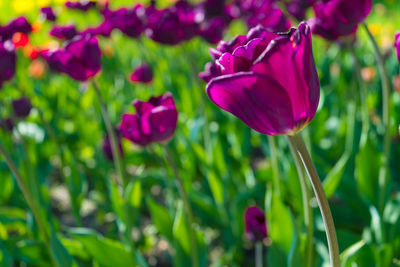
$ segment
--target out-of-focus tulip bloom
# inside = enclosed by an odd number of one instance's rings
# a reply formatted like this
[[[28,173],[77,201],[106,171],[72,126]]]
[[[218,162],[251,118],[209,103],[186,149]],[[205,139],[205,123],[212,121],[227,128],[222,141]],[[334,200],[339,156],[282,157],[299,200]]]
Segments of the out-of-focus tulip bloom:
[[[11,118],[7,118],[0,121],[0,129],[1,127],[4,131],[11,132],[13,130],[14,126],[14,124]]]
[[[12,101],[12,104],[15,116],[20,118],[24,118],[28,116],[32,108],[32,106],[29,100],[25,97],[22,97],[18,99]]]
[[[73,9],[77,9],[82,11],[85,12],[92,8],[96,7],[96,3],[95,1],[87,0],[81,0],[76,2],[68,1],[65,4],[65,6],[68,8]]]
[[[61,26],[56,25],[51,29],[50,34],[50,35],[60,39],[67,39],[67,40],[71,39],[77,35],[78,33],[74,25],[71,25]]]
[[[145,8],[139,4],[131,9],[123,8],[113,11],[107,8],[104,10],[102,12],[105,19],[103,24],[103,28],[107,26],[111,29],[115,28],[119,30],[128,36],[135,38],[139,36],[144,30],[145,26],[143,22],[143,17],[145,13]]]
[[[153,72],[151,66],[145,63],[143,64],[142,64],[134,70],[135,71],[131,74],[130,79],[133,82],[137,82],[148,83],[152,81],[153,77]]]
[[[44,59],[49,63],[50,68],[58,72],[64,73],[76,80],[81,81],[86,81],[97,74],[101,69],[101,52],[96,37],[86,36],[78,36],[69,42],[67,42],[64,48],[53,51],[48,51],[41,54]]]
[[[12,38],[12,42],[15,48],[25,47],[29,42],[29,37],[28,35],[23,33],[18,32],[14,34]]]
[[[0,88],[2,87],[3,83],[7,81],[12,79],[14,77],[16,69],[16,58],[15,49],[11,41],[7,41],[3,42],[0,42]]]
[[[394,46],[396,50],[398,60],[400,63],[400,32],[397,32],[395,35],[395,39]]]
[[[285,3],[288,13],[294,17],[299,21],[303,21],[305,18],[307,9],[311,7],[315,4],[316,0],[292,0],[290,1]]]
[[[40,9],[41,13],[45,19],[49,21],[53,21],[53,23],[56,19],[56,13],[55,15],[53,8],[49,6],[50,7],[44,7]]]
[[[29,75],[36,79],[42,79],[46,71],[46,66],[44,62],[40,59],[36,59],[32,61],[28,68],[28,71]]]
[[[342,37],[352,35],[357,31],[358,25],[360,23],[367,17],[371,10],[372,6],[372,0],[354,0],[350,1],[346,0],[333,0],[327,1],[325,0],[314,5],[314,10],[316,17],[310,20],[309,23],[313,33],[317,34],[328,40],[336,40]]]
[[[106,136],[103,140],[102,145],[102,149],[103,153],[108,160],[113,161],[113,155],[111,141],[108,135],[106,135]],[[123,150],[121,140],[121,133],[118,129],[116,132],[116,136],[118,144],[119,152],[120,150],[121,155],[123,155]]]
[[[256,206],[251,206],[246,209],[245,216],[245,230],[247,238],[251,241],[254,242],[262,241],[263,239],[267,237],[267,233],[266,220],[265,215],[261,209]]]
[[[287,33],[273,33],[259,27],[250,30],[247,37],[239,36],[230,43],[223,44],[218,49],[229,49],[215,61],[220,73],[218,77],[211,79],[206,88],[206,92],[211,100],[221,108],[233,114],[253,129],[263,134],[272,135],[291,135],[295,134],[305,127],[312,119],[316,112],[319,100],[320,88],[312,52],[311,32],[309,26],[305,23],[301,23],[297,29],[293,28]],[[214,55],[218,54],[222,50],[217,50]],[[233,52],[228,52],[235,48]]]
[[[4,41],[12,39],[13,35],[16,33],[21,33],[28,34],[32,31],[32,27],[25,17],[18,17],[5,26],[0,26],[0,41]]]
[[[143,146],[147,145],[153,142],[166,142],[171,139],[175,131],[177,125],[178,113],[172,96],[169,92],[165,94],[157,97],[152,97],[147,102],[136,100],[133,104],[136,109],[136,114],[123,114],[120,129],[123,137],[131,141],[136,144]]]

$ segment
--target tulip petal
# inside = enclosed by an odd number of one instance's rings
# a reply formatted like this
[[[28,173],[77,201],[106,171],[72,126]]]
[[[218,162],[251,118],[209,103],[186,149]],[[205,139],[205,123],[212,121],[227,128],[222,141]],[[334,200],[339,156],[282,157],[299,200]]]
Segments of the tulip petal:
[[[250,72],[242,72],[231,75],[225,75],[211,80],[206,89],[209,98],[218,106],[236,116],[253,129],[261,133],[271,135],[279,135],[289,133],[297,126],[294,124],[291,100],[284,88],[277,83],[274,79],[266,75]]]

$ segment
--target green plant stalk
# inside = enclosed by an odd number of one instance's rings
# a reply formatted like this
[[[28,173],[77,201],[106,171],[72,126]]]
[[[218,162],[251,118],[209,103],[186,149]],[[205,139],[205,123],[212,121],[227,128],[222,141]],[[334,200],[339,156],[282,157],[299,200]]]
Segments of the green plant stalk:
[[[329,204],[327,199],[317,172],[313,162],[309,154],[302,138],[300,134],[292,136],[288,136],[288,139],[292,146],[296,148],[297,152],[301,159],[310,179],[314,192],[318,202],[324,224],[326,232],[331,264],[332,267],[340,267],[340,263],[339,250],[335,227],[332,215],[330,209]]]
[[[50,137],[50,138],[55,146],[57,156],[58,156],[60,162],[60,166],[61,172],[60,170],[61,179],[66,182],[66,178],[64,174],[65,165],[64,158],[62,153],[62,149],[61,149],[56,137],[56,136],[52,128],[49,124],[45,119],[43,113],[40,109],[37,108],[40,119],[42,123]],[[74,218],[75,221],[78,226],[82,226],[82,222],[79,211],[79,207],[77,206],[75,201],[73,199],[73,194],[71,190],[68,185],[68,190],[71,201],[71,205],[72,211]]]
[[[11,158],[8,154],[0,142],[0,152],[3,156],[5,160],[7,165],[13,174],[21,190],[28,205],[32,211],[33,215],[42,234],[44,238],[46,244],[51,256],[50,242],[49,235],[46,228],[44,221],[43,221],[38,208],[24,180]]]
[[[199,263],[198,250],[195,234],[193,226],[194,219],[192,210],[189,199],[184,188],[183,182],[180,177],[178,171],[177,167],[174,161],[170,151],[167,145],[163,145],[166,153],[167,160],[174,174],[177,184],[179,192],[183,201],[187,222],[189,226],[189,233],[191,242],[192,256],[191,254],[192,264],[193,267],[199,267]]]
[[[127,182],[125,178],[125,173],[121,155],[119,149],[115,131],[112,125],[109,114],[107,110],[107,107],[101,96],[100,90],[97,83],[94,79],[92,83],[95,91],[98,102],[99,102],[102,116],[105,123],[107,132],[110,139],[114,164],[117,172],[118,180],[118,184],[124,188],[125,188]]]
[[[263,267],[263,243],[259,241],[255,244],[255,266],[258,267]]]
[[[388,75],[384,64],[384,60],[376,41],[369,29],[366,23],[364,21],[363,25],[373,46],[379,70],[381,76],[382,98],[382,107],[384,131],[384,147],[383,151],[384,155],[383,162],[383,166],[380,171],[379,178],[380,189],[379,200],[379,210],[382,214],[384,209],[385,203],[385,198],[388,185],[389,181],[389,169],[390,147],[390,143],[391,139],[390,134],[390,84]]]
[[[306,257],[306,267],[312,267],[313,253],[313,233],[314,229],[313,220],[313,213],[310,204],[311,195],[310,192],[305,175],[304,169],[302,165],[301,159],[298,154],[292,142],[289,141],[289,145],[291,153],[294,158],[295,163],[298,174],[301,187],[303,204],[304,218],[305,225],[307,230],[307,234]]]
[[[360,141],[359,146],[362,147],[365,143],[367,139],[370,127],[369,116],[367,101],[368,92],[364,83],[361,76],[361,66],[359,61],[356,55],[355,50],[354,44],[353,43],[350,47],[352,56],[353,57],[354,65],[360,92],[361,111],[361,115],[362,125]]]
[[[268,140],[270,151],[271,157],[271,161],[273,176],[273,184],[275,193],[279,196],[280,196],[281,192],[280,185],[281,178],[279,164],[278,155],[278,151],[275,137],[273,136],[268,135]]]

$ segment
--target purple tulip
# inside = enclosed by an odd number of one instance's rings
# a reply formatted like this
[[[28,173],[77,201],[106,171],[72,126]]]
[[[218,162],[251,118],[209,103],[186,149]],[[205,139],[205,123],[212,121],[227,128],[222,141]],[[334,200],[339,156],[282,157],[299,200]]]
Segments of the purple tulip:
[[[0,129],[1,127],[4,131],[11,132],[13,130],[14,126],[13,120],[10,118],[6,118],[8,119],[1,120],[0,123]]]
[[[85,0],[81,0],[76,2],[68,1],[65,4],[65,6],[68,8],[72,9],[76,9],[80,10],[84,12],[86,12],[90,9],[97,6],[95,1]]]
[[[12,105],[14,110],[14,115],[15,113],[16,117],[23,118],[27,117],[29,114],[32,108],[32,106],[29,100],[25,97],[21,97],[21,98],[12,101]]]
[[[40,9],[42,10],[40,10],[42,15],[43,15],[45,19],[49,21],[53,21],[53,23],[56,19],[56,16],[52,8],[52,7],[48,6],[50,7],[44,7]]]
[[[175,45],[183,41],[191,39],[198,34],[198,24],[196,21],[196,13],[194,7],[184,0],[180,0],[173,6],[167,9],[158,10],[151,6],[146,9],[147,25],[145,32],[147,36],[156,42],[164,44]]]
[[[61,26],[55,25],[50,32],[50,35],[60,39],[65,39],[69,40],[75,37],[78,33],[74,25]]]
[[[30,24],[25,17],[19,17],[13,20],[5,26],[0,26],[0,40],[3,41],[10,40],[16,32],[27,34],[31,32],[32,28]]]
[[[245,229],[246,235],[249,240],[253,242],[261,241],[265,238],[267,237],[267,233],[266,220],[265,215],[261,209],[256,206],[251,206],[246,209],[245,216]]]
[[[227,51],[214,62],[219,69],[220,75],[212,79],[208,84],[206,90],[209,97],[217,106],[233,114],[253,129],[263,134],[272,135],[293,135],[305,127],[312,119],[316,112],[319,100],[320,87],[312,52],[311,32],[309,26],[305,23],[301,23],[297,29],[293,28],[287,33],[273,33],[259,27],[252,29],[248,34],[246,43],[238,47],[232,52]],[[237,37],[238,41],[244,37]]]
[[[0,42],[0,88],[2,87],[3,83],[7,81],[12,79],[14,77],[16,69],[16,58],[15,49],[11,41],[7,41],[3,42]]]
[[[126,35],[134,38],[139,37],[144,30],[144,23],[143,23],[145,11],[144,7],[139,4],[131,9],[123,8],[113,11],[108,9],[108,7],[103,11],[103,15],[105,19],[104,23],[110,26],[119,30]]]
[[[143,63],[145,64],[142,64],[134,70],[135,71],[131,74],[130,79],[133,82],[137,82],[148,83],[152,81],[153,79],[153,74],[152,69],[150,65]]]
[[[394,46],[396,50],[397,54],[398,61],[400,62],[400,32],[397,32],[395,35],[395,41]]]
[[[69,42],[67,42],[64,48],[54,51],[49,51],[42,54],[43,58],[47,61],[52,69],[58,72],[64,73],[76,80],[81,81],[86,81],[97,74],[101,69],[101,53],[97,38],[88,35],[86,36],[78,36]]]
[[[102,149],[103,153],[108,160],[113,161],[113,155],[111,141],[108,135],[106,135],[106,136],[103,140],[102,145]],[[121,155],[123,155],[123,150],[121,140],[121,133],[118,129],[116,132],[116,134],[118,145]]]
[[[136,114],[123,114],[120,129],[123,137],[138,145],[145,146],[153,142],[166,142],[171,139],[175,131],[177,125],[178,113],[176,109],[173,97],[169,92],[165,94],[157,97],[152,97],[146,102],[138,100],[134,101],[133,105],[136,109]]]
[[[332,0],[330,1],[326,1],[320,2],[314,5],[314,10],[316,17],[310,20],[309,23],[313,33],[317,34],[328,40],[336,40],[342,37],[352,35],[357,31],[358,25],[360,23],[367,17],[371,10],[372,6],[372,0],[354,0],[350,1],[346,0]]]

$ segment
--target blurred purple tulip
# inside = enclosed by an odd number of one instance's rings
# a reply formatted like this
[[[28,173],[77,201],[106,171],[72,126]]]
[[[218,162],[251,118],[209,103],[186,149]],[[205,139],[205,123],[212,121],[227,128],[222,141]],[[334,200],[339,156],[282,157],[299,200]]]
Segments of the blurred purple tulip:
[[[267,237],[267,233],[266,220],[265,215],[261,209],[256,206],[251,206],[246,209],[245,216],[245,229],[246,235],[249,240],[253,242],[261,241],[265,238]]]
[[[0,129],[1,127],[4,131],[11,132],[13,130],[14,126],[14,124],[11,118],[7,118],[0,121]]]
[[[50,33],[50,35],[60,39],[65,39],[69,40],[75,37],[78,33],[74,25],[70,25],[62,26],[55,25],[51,30]]]
[[[144,21],[145,10],[143,6],[138,4],[131,9],[123,8],[113,11],[107,8],[104,10],[102,12],[105,19],[103,25],[103,27],[107,25],[111,27],[111,28],[115,28],[119,30],[126,35],[134,38],[139,37],[144,30],[144,24],[143,19]]]
[[[56,19],[56,16],[53,9],[49,6],[50,7],[45,7],[41,8],[40,13],[41,11],[41,13],[44,17],[45,19],[49,21],[53,21],[53,23]]]
[[[64,73],[76,80],[81,81],[86,81],[97,74],[101,69],[101,53],[97,38],[88,35],[86,36],[78,36],[66,43],[64,48],[53,51],[48,51],[42,54],[42,56],[49,64],[52,69],[58,72]]]
[[[30,24],[25,17],[19,17],[13,20],[5,26],[0,26],[0,41],[4,41],[12,39],[13,35],[18,32],[21,33],[27,34],[31,32],[32,28]]]
[[[303,21],[306,17],[306,11],[315,4],[316,0],[292,0],[290,1],[285,3],[288,13],[294,17],[299,21]]]
[[[209,98],[219,107],[233,114],[253,129],[263,134],[272,135],[291,135],[295,134],[305,127],[312,119],[316,112],[319,100],[320,88],[312,52],[311,32],[309,26],[305,23],[301,23],[297,29],[293,28],[287,33],[273,33],[259,27],[253,29],[249,32],[244,45],[239,46],[232,52],[225,52],[215,62],[220,72],[219,76],[210,80],[206,88]],[[240,35],[236,40],[243,39]]]
[[[394,46],[396,50],[397,54],[398,61],[400,62],[400,32],[397,32],[395,35],[395,41]]]
[[[113,154],[112,150],[111,141],[108,135],[106,135],[106,136],[103,140],[102,145],[102,149],[103,153],[105,156],[109,161],[113,161]],[[117,130],[116,132],[116,136],[118,144],[118,145],[121,155],[123,155],[123,150],[121,140],[121,131]]]
[[[147,102],[136,100],[133,104],[136,109],[136,114],[123,114],[120,129],[123,137],[138,145],[145,146],[153,142],[166,142],[171,139],[175,131],[177,125],[178,113],[176,109],[173,97],[169,92],[165,94],[157,97],[150,98]]]
[[[11,41],[7,41],[3,42],[0,42],[0,88],[2,87],[3,83],[7,81],[12,79],[14,77],[16,69],[16,58],[15,49]]]
[[[152,81],[153,79],[153,74],[151,66],[145,63],[143,64],[142,64],[134,70],[135,71],[131,74],[130,79],[133,82],[137,82],[148,83]]]
[[[314,5],[314,10],[316,17],[310,20],[309,23],[313,33],[317,34],[328,40],[336,40],[342,37],[352,35],[357,31],[358,25],[360,23],[367,17],[371,10],[372,6],[372,0],[354,0],[350,1],[346,0],[332,0],[330,1],[323,1]]]
[[[25,97],[22,97],[18,99],[12,101],[12,104],[15,116],[20,118],[24,118],[28,116],[32,108],[32,106],[29,100]]]
[[[86,12],[90,9],[97,6],[95,1],[85,0],[81,0],[76,2],[68,1],[65,4],[65,6],[68,8],[73,9],[77,9]]]

